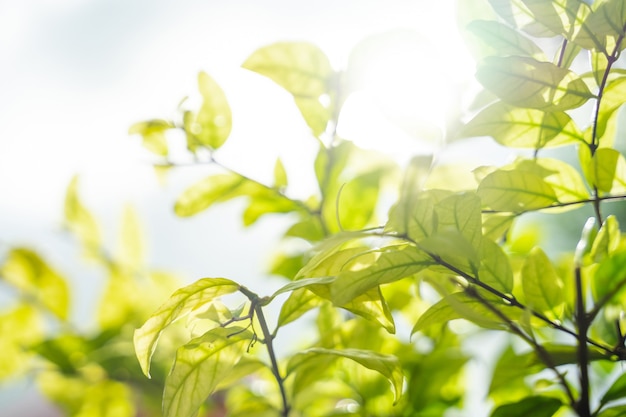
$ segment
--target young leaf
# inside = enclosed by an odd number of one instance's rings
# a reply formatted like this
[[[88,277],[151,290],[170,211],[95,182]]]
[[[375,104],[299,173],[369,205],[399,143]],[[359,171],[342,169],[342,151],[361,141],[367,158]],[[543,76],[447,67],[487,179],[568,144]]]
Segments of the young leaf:
[[[366,368],[376,371],[389,380],[393,389],[396,403],[401,396],[404,377],[402,373],[402,368],[399,361],[395,356],[364,350],[348,348],[339,350],[314,347],[299,353],[291,359],[293,363],[301,364],[303,360],[308,360],[318,355],[328,355],[346,358],[356,362]],[[292,366],[288,373],[293,372],[297,367]],[[302,359],[300,356],[306,356]]]
[[[523,399],[516,403],[504,404],[495,409],[491,416],[492,417],[526,417],[530,416],[537,417],[551,417],[561,408],[562,404],[559,399],[551,397],[534,396],[523,398]]]
[[[477,192],[484,205],[498,211],[521,212],[545,208],[550,206],[559,201],[553,188],[537,174],[522,170],[498,170],[486,176],[479,185]]]
[[[477,278],[482,282],[506,294],[512,293],[513,289],[513,273],[510,264],[509,259],[500,246],[488,239],[484,239],[482,243],[480,253],[481,263]]]
[[[591,160],[587,170],[583,166],[583,170],[588,176],[588,180],[598,191],[608,193],[612,190],[615,180],[619,180],[617,174],[621,159],[623,165],[623,157],[618,150],[610,148],[598,148]]]
[[[626,252],[618,252],[604,259],[600,264],[591,281],[591,288],[593,297],[596,302],[602,304],[608,302],[613,298],[623,289],[626,284]]]
[[[137,268],[144,264],[144,245],[142,231],[137,212],[130,206],[126,206],[123,212],[120,237],[119,236],[118,253],[117,257],[122,267]]]
[[[244,354],[246,348],[253,336],[252,332],[243,328],[232,327],[228,328],[216,328],[193,340],[178,349],[174,364],[167,378],[163,395],[163,417],[193,417],[198,410],[200,406],[224,378],[228,376]]]
[[[519,32],[504,24],[496,21],[482,20],[476,20],[467,25],[467,30],[477,36],[482,42],[484,49],[491,51],[483,55],[488,56],[507,56],[511,55],[532,57],[538,60],[546,60],[543,51],[533,42],[529,39],[525,37]]]
[[[150,151],[160,156],[167,156],[168,152],[168,147],[165,133],[166,131],[175,127],[172,122],[160,119],[154,119],[136,123],[129,128],[129,135],[138,134],[142,136],[142,145]]]
[[[66,280],[57,272],[48,265],[46,261],[33,251],[25,248],[15,248],[10,251],[3,265],[0,266],[0,278],[21,291],[38,306],[43,307],[58,318],[65,321],[68,317],[69,307],[69,289]]]
[[[526,258],[522,268],[522,287],[525,297],[526,303],[533,309],[546,314],[550,314],[554,318],[559,319],[563,312],[565,297],[564,298],[563,284],[562,280],[547,256],[540,248],[535,247]]]
[[[605,393],[602,397],[600,401],[600,407],[612,401],[618,400],[626,397],[626,374],[622,374],[621,376],[617,378],[610,387]]]
[[[514,27],[519,28],[536,37],[552,37],[560,33],[559,32],[555,32],[539,22],[534,17],[532,13],[527,7],[522,0],[489,0],[489,2],[495,11],[508,23]]]
[[[624,98],[626,95],[626,77],[620,77],[609,82],[606,86],[603,92],[602,98],[600,102],[600,109],[598,114],[598,118],[595,129],[597,139],[597,143],[601,143],[605,146],[612,144],[612,138],[608,138],[602,140],[610,126],[613,121],[613,115],[624,103]]]
[[[184,120],[185,128],[187,134],[189,147],[193,152],[199,146],[209,147],[211,149],[217,149],[221,147],[229,137],[232,126],[232,117],[230,107],[223,91],[219,85],[205,72],[201,72],[198,76],[198,86],[203,99],[203,103],[197,113],[186,112]]]
[[[497,102],[483,110],[477,115],[461,130],[461,134],[466,137],[491,136],[499,143],[509,147],[539,149],[579,142],[584,143],[583,135],[571,118],[564,112],[545,112],[540,110],[515,107],[502,102]]]
[[[134,334],[134,345],[137,358],[145,375],[150,377],[150,362],[160,335],[166,327],[176,320],[188,314],[194,310],[210,302],[217,297],[237,291],[240,287],[236,282],[223,278],[204,278],[178,290],[156,311],[152,315]]]
[[[176,202],[175,207],[175,212],[178,216],[185,217],[191,216],[200,212],[208,208],[215,203],[229,200],[246,194],[253,186],[241,176],[234,174],[218,174],[206,178],[194,184],[182,193]]]
[[[442,264],[445,268],[449,268],[449,265],[468,274],[475,275],[478,271],[480,260],[478,253],[479,247],[474,246],[458,231],[451,229],[438,232],[420,242],[418,248],[439,259],[431,261]]]
[[[64,212],[65,212],[65,223],[69,230],[77,236],[81,243],[85,254],[91,257],[98,258],[97,252],[100,247],[100,232],[95,219],[91,212],[83,205],[78,193],[78,177],[74,176],[69,184],[66,192]]]
[[[557,159],[551,158],[535,158],[531,160],[521,160],[515,163],[515,168],[534,173],[541,176],[544,180],[554,191],[559,202],[563,203],[584,200],[589,198],[589,193],[578,171],[574,167],[567,163]],[[572,207],[576,209],[577,205]]]
[[[332,117],[332,95],[331,86],[334,76],[334,72],[326,55],[315,45],[302,42],[280,42],[258,49],[243,63],[242,67],[256,72],[269,78],[292,94],[301,113],[314,134],[318,136],[325,131],[327,123]],[[331,101],[329,105],[325,100]]]
[[[620,0],[607,0],[597,2],[597,7],[587,18],[586,23],[590,29],[597,35],[611,36],[616,39],[625,36],[626,20],[626,4]],[[621,46],[623,50],[625,45]]]
[[[307,312],[314,308],[319,306],[323,301],[321,298],[305,288],[299,288],[301,289],[294,290],[283,304],[281,308],[278,320],[278,326],[281,327],[297,319]]]
[[[626,415],[626,405],[618,405],[618,406],[607,408],[602,411],[598,414],[598,417],[625,417]]]
[[[617,250],[620,244],[621,234],[617,218],[613,215],[609,215],[603,223],[591,247],[591,255],[595,263],[596,262],[601,262],[603,259],[612,254]]]
[[[451,230],[460,232],[467,242],[475,248],[479,248],[482,240],[481,207],[481,201],[475,193],[465,192],[467,193],[455,194],[442,200],[436,204],[435,209],[437,220],[437,233]]]
[[[410,276],[420,271],[433,264],[432,259],[423,252],[413,247],[409,246],[402,249],[396,249],[383,251],[371,265],[360,270],[348,270],[342,271],[331,285],[331,291],[332,301],[338,305],[342,305],[373,288]]]
[[[4,309],[0,314],[0,332],[3,336],[0,339],[0,348],[2,352],[0,356],[0,379],[6,381],[12,377],[19,376],[23,371],[27,370],[32,356],[34,352],[26,350],[24,346],[32,346],[40,342],[45,335],[44,320],[42,316],[33,306],[22,303],[8,309]]]
[[[532,58],[513,56],[507,57],[489,57],[485,59],[483,64],[479,66],[476,77],[485,87],[505,102],[517,106],[537,109],[545,111],[562,111],[579,107],[594,96],[581,78],[568,70],[547,62],[541,62]]]
[[[284,166],[282,162],[279,157],[276,161],[274,168],[274,187],[279,189],[283,189],[288,185],[288,181],[286,171]]]

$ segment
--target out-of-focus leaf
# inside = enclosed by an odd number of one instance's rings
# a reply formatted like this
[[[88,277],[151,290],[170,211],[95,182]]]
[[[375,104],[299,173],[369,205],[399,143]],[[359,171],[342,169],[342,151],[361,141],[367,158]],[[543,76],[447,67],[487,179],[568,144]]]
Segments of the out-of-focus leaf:
[[[617,378],[605,393],[602,397],[600,401],[600,407],[612,401],[618,400],[626,397],[626,374],[622,374],[621,376]]]
[[[163,396],[163,417],[192,417],[209,395],[213,393],[221,380],[228,376],[244,354],[246,348],[253,336],[251,331],[241,328],[233,327],[229,328],[216,328],[193,340],[178,349],[173,367],[167,378]]]
[[[297,105],[306,122],[316,137],[325,131],[327,123],[332,118],[334,94],[332,85],[335,74],[326,55],[315,45],[303,42],[279,42],[261,48],[254,52],[243,64],[243,68],[251,70],[269,78],[292,94]]]
[[[619,183],[620,177],[617,175],[621,169],[623,172],[624,159],[620,152],[611,148],[598,148],[587,166],[583,166],[583,171],[587,176],[588,180],[592,186],[596,187],[598,191],[608,193],[613,189],[616,179]]]
[[[563,203],[584,200],[589,198],[589,193],[582,178],[577,170],[569,164],[560,160],[552,158],[535,158],[531,160],[522,160],[515,163],[515,168],[540,175],[543,179],[554,191],[559,202]]]
[[[277,158],[274,168],[274,187],[281,189],[287,186],[288,184],[287,174],[284,166],[281,160]]]
[[[198,87],[203,100],[201,107],[197,112],[193,112],[189,111],[185,112],[183,120],[188,142],[188,146],[191,151],[195,151],[200,146],[208,147],[211,149],[217,149],[221,147],[229,137],[232,126],[232,117],[230,107],[223,91],[219,85],[206,72],[200,72],[198,76]]]
[[[612,115],[626,102],[626,77],[620,77],[609,82],[603,91],[602,99],[600,103],[600,109],[598,114],[598,118],[595,129],[598,143],[605,145],[610,145],[609,138],[603,140],[606,131],[608,131],[610,123],[613,121]]]
[[[504,293],[512,293],[513,287],[513,274],[509,259],[500,246],[489,240],[483,240],[480,252],[481,263],[477,278],[482,282]]]
[[[62,320],[67,319],[69,312],[69,289],[66,281],[60,274],[50,267],[44,259],[30,249],[22,248],[14,248],[8,255],[4,263],[0,268],[0,278],[23,292],[34,301],[35,307],[42,307]]]
[[[388,379],[392,386],[394,393],[396,403],[402,392],[402,387],[404,379],[400,363],[395,356],[364,350],[347,348],[342,350],[320,348],[314,347],[299,353],[293,357],[292,363],[302,364],[302,360],[301,356],[305,356],[306,359],[312,358],[318,355],[330,355],[349,359],[369,369],[376,371]],[[288,368],[288,374],[296,370],[293,365]]]
[[[557,66],[551,63],[538,61],[532,58],[513,56],[507,57],[487,57],[478,69],[476,77],[484,86],[505,102],[519,107],[532,108],[545,111],[561,111],[579,107],[594,96],[589,90],[583,80],[569,70]]]
[[[609,215],[603,223],[591,247],[591,255],[595,262],[601,262],[603,259],[612,254],[617,250],[620,244],[621,234],[617,218],[613,215]]]
[[[150,151],[160,156],[167,156],[168,152],[168,147],[166,137],[166,131],[175,127],[173,123],[169,121],[160,119],[154,119],[136,123],[129,128],[129,134],[138,134],[142,136],[142,145]]]
[[[2,311],[0,318],[0,350],[3,353],[0,356],[0,381],[18,375],[26,369],[32,353],[28,352],[27,348],[39,342],[44,335],[43,321],[39,314],[32,306],[25,304],[21,304],[9,310]]]
[[[617,39],[625,35],[626,21],[626,6],[623,1],[617,0],[604,0],[593,3],[594,11],[589,15],[585,22],[589,29],[599,36],[609,36]],[[622,49],[626,46],[622,43]]]
[[[484,56],[507,56],[512,55],[532,57],[539,60],[545,60],[545,56],[542,50],[533,42],[524,36],[519,32],[504,24],[493,20],[474,20],[467,26],[467,30],[479,38],[485,50]]]
[[[583,135],[571,118],[564,112],[545,112],[541,110],[515,107],[502,102],[498,102],[483,110],[462,129],[461,134],[468,137],[491,136],[499,143],[509,147],[538,149],[563,145],[577,142],[584,143]]]
[[[618,405],[618,406],[607,408],[602,411],[598,414],[598,417],[625,417],[626,415],[626,405]]]
[[[486,176],[479,186],[477,192],[484,205],[492,209],[500,211],[521,212],[549,207],[553,204],[558,202],[556,194],[553,188],[537,174],[521,170],[498,170]]]
[[[547,314],[553,318],[560,319],[563,312],[565,298],[563,288],[563,282],[556,270],[546,255],[540,248],[535,247],[526,258],[522,268],[522,286],[526,304],[535,310]]]
[[[501,213],[485,213],[483,216],[483,233],[484,237],[496,241],[501,240],[506,234],[511,227],[515,218],[515,214]]]
[[[474,246],[459,232],[455,230],[445,230],[441,232],[438,232],[427,238],[422,240],[419,244],[419,248],[432,256],[436,257],[445,263],[444,267],[448,268],[453,267],[467,274],[476,275],[478,270],[480,261],[478,254],[479,247]],[[433,260],[432,263],[439,262]]]
[[[223,278],[204,278],[178,290],[145,322],[143,326],[136,330],[134,336],[135,351],[140,364],[145,375],[149,377],[150,361],[156,347],[156,343],[164,329],[171,323],[210,302],[217,297],[237,291],[240,287],[236,282]]]
[[[599,266],[591,280],[591,288],[593,297],[596,302],[606,302],[617,295],[623,289],[626,284],[626,252],[618,252],[604,259]]]
[[[244,195],[249,183],[245,179],[238,175],[234,174],[218,174],[206,178],[194,184],[182,193],[175,204],[175,211],[177,215],[184,217],[191,216],[200,212],[206,209],[215,203],[227,201],[227,200]]]
[[[305,288],[299,288],[301,289],[294,290],[283,304],[281,308],[278,320],[278,326],[281,327],[297,319],[307,312],[321,304],[323,300],[310,291]]]
[[[118,249],[117,260],[123,267],[131,268],[131,269],[140,267],[144,262],[145,251],[141,226],[137,212],[130,206],[126,206],[123,213]]]
[[[357,176],[347,183],[341,188],[341,192],[338,198],[337,214],[341,228],[345,230],[359,230],[371,224],[375,211],[379,193],[382,172],[375,170]]]
[[[98,258],[98,251],[100,247],[100,232],[98,226],[94,217],[88,209],[81,202],[78,192],[78,177],[74,176],[67,188],[65,200],[65,224],[71,232],[75,234],[81,242],[85,254],[90,257]]]
[[[504,404],[495,409],[491,416],[492,417],[525,417],[529,416],[538,417],[551,417],[561,408],[562,404],[559,399],[552,397],[532,396],[534,397],[527,397],[516,403]]]
[[[523,0],[489,0],[489,2],[498,15],[500,15],[505,21],[513,26],[521,29],[535,37],[553,37],[561,32],[556,32],[547,27],[536,19],[525,4]]]

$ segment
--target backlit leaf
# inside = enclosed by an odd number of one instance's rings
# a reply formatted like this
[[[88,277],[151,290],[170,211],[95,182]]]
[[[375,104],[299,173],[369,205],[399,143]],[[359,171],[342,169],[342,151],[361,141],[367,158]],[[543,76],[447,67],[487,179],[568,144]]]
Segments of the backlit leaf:
[[[0,279],[5,281],[19,290],[34,301],[36,305],[41,306],[61,320],[67,320],[69,311],[69,288],[65,279],[46,262],[41,256],[29,249],[23,248],[15,248],[10,251],[3,265],[0,266]]]
[[[485,50],[489,50],[490,53],[485,52],[485,56],[507,56],[511,55],[524,56],[529,56],[541,60],[545,60],[545,56],[542,50],[533,42],[529,39],[525,37],[519,32],[504,24],[496,21],[480,20],[474,20],[467,26],[467,30],[475,35],[481,40]]]
[[[167,378],[163,395],[163,417],[192,417],[209,395],[213,393],[220,381],[227,377],[244,354],[246,348],[253,336],[251,331],[240,328],[233,327],[229,328],[216,328],[193,340],[178,349],[174,364]]]
[[[44,326],[43,317],[38,313],[34,307],[26,304],[20,304],[8,310],[3,310],[0,314],[0,333],[2,336],[0,339],[0,348],[2,352],[0,356],[0,380],[7,380],[12,377],[18,376],[27,369],[33,353],[26,348],[35,344],[41,340],[44,336]]]
[[[606,257],[614,253],[619,248],[621,237],[621,233],[617,218],[613,215],[609,215],[605,220],[600,228],[591,248],[591,255],[595,262],[601,262]]]
[[[204,146],[213,149],[217,149],[221,147],[229,137],[232,126],[232,117],[230,107],[223,91],[219,85],[206,72],[201,72],[198,76],[198,85],[203,101],[201,106],[197,113],[187,112],[185,114],[184,122],[188,140],[189,149],[193,151],[199,146]]]
[[[338,305],[342,305],[367,291],[380,285],[392,282],[412,275],[420,271],[433,264],[432,259],[421,251],[413,247],[406,247],[402,249],[397,249],[380,252],[379,256],[376,259],[371,265],[360,270],[348,270],[342,271],[331,285],[331,293],[333,302]]]
[[[599,303],[605,303],[616,296],[626,285],[626,252],[618,252],[602,260],[591,280],[591,287],[593,298]]]
[[[502,405],[495,409],[491,416],[492,417],[525,417],[529,416],[538,417],[551,417],[561,408],[562,404],[560,400],[552,397],[533,396],[524,398],[516,403],[511,403]]]
[[[176,202],[175,207],[176,214],[183,217],[191,216],[200,212],[206,209],[215,203],[225,201],[246,194],[246,188],[250,187],[249,182],[240,176],[235,174],[218,174],[206,178],[194,184],[182,193]]]
[[[559,202],[563,203],[584,200],[589,198],[589,192],[586,187],[584,182],[577,169],[567,163],[557,159],[551,158],[535,158],[531,160],[527,159],[518,161],[514,166],[518,169],[523,170],[540,175],[543,179],[554,191]],[[571,206],[575,208],[578,206]]]
[[[242,67],[251,70],[269,78],[292,94],[297,105],[305,120],[317,137],[326,130],[326,126],[332,115],[333,94],[331,85],[334,77],[334,72],[326,55],[315,45],[303,42],[280,42],[258,49],[243,63]]]
[[[617,378],[606,392],[602,397],[600,401],[600,407],[612,401],[618,400],[626,397],[626,374],[622,374],[621,376]]]
[[[144,261],[144,247],[143,236],[137,212],[130,206],[126,206],[123,213],[118,249],[118,253],[117,257],[122,266],[133,268],[141,266]]]
[[[190,285],[177,290],[140,328],[135,331],[134,338],[135,351],[143,372],[149,378],[150,361],[161,333],[170,324],[176,320],[203,306],[219,296],[235,292],[239,289],[239,285],[233,281],[223,278],[203,278]]]
[[[284,166],[281,160],[277,158],[274,168],[274,187],[281,189],[288,185],[288,181],[286,171]]]
[[[307,312],[321,304],[323,300],[312,292],[304,288],[299,288],[301,289],[294,290],[283,304],[281,308],[278,320],[278,326],[281,327],[297,319]]]
[[[537,174],[521,170],[498,170],[486,176],[479,186],[477,192],[484,205],[498,211],[522,212],[544,208],[558,202],[556,194],[553,188]]]
[[[588,175],[588,179],[592,185],[596,187],[601,192],[610,192],[613,188],[615,180],[619,178],[617,175],[619,165],[624,165],[623,157],[618,150],[610,148],[598,148],[591,160],[587,170],[583,166],[583,171]]]
[[[606,408],[598,414],[598,417],[625,417],[626,415],[626,405],[619,405],[614,407]]]
[[[452,195],[444,199],[437,203],[435,208],[437,219],[437,233],[439,233],[451,230],[460,232],[461,234],[473,247],[478,248],[482,240],[481,201],[475,193],[466,192]]]
[[[479,247],[474,246],[458,231],[451,229],[438,232],[427,238],[419,242],[419,248],[429,254],[438,258],[437,262],[441,263],[444,267],[448,268],[452,267],[467,274],[475,275],[478,271],[480,260],[478,254]]]
[[[579,107],[594,96],[583,81],[576,75],[568,70],[547,62],[541,62],[532,58],[513,56],[508,57],[489,57],[485,59],[483,64],[478,67],[476,77],[485,87],[505,102],[516,106],[537,109],[547,111],[561,111]]]
[[[489,239],[483,240],[480,252],[481,263],[477,278],[482,282],[506,294],[512,293],[513,287],[513,274],[509,259],[500,246],[499,246]]]
[[[608,125],[613,121],[613,115],[626,101],[626,77],[621,77],[609,82],[603,91],[602,98],[600,102],[600,110],[598,114],[598,120],[596,124],[596,135],[599,143],[606,145],[610,145],[612,142],[612,138],[602,139],[609,127]]]
[[[610,36],[615,38],[624,37],[626,25],[626,4],[620,0],[605,0],[596,2],[597,6],[593,12],[588,17],[586,23],[591,30],[598,35]]]
[[[509,147],[538,149],[580,142],[584,142],[583,135],[569,115],[563,112],[546,112],[534,109],[515,107],[502,102],[498,102],[483,110],[468,123],[462,130],[462,135],[470,137],[491,136],[499,143]]]
[[[91,212],[85,207],[80,199],[78,192],[78,177],[74,176],[72,179],[66,191],[64,212],[65,212],[65,223],[71,232],[75,234],[80,241],[87,256],[98,258],[98,251],[100,247],[100,232],[95,219]]]
[[[388,379],[392,386],[395,398],[395,402],[397,402],[402,392],[403,381],[404,379],[400,363],[395,356],[364,350],[349,348],[338,350],[315,347],[306,350],[297,354],[292,360],[296,360],[296,363],[301,363],[302,359],[298,356],[305,356],[306,359],[312,358],[318,355],[327,355],[340,357],[349,359],[369,369],[376,371]],[[298,368],[292,368],[291,372]]]
[[[175,128],[172,122],[160,119],[153,119],[147,121],[135,123],[129,129],[129,134],[138,134],[142,136],[142,145],[152,152],[160,156],[167,156],[168,152],[168,147],[165,132],[170,129]]]
[[[539,22],[535,18],[532,13],[524,3],[523,0],[489,0],[489,2],[495,11],[508,23],[515,27],[519,28],[536,37],[552,37],[561,32],[555,32]]]
[[[547,256],[540,248],[536,247],[528,254],[522,267],[522,287],[524,294],[526,304],[533,309],[543,313],[548,314],[554,318],[559,319],[563,312],[565,298],[564,295],[564,286],[561,278]]]

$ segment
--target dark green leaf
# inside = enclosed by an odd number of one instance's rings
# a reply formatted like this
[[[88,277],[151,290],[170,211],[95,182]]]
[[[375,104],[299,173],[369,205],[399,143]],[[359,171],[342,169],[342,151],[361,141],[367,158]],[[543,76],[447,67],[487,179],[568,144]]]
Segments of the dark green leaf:
[[[622,374],[618,379],[614,381],[610,387],[602,397],[600,401],[600,406],[604,406],[606,404],[612,401],[618,400],[626,397],[626,374]]]
[[[516,403],[512,403],[499,406],[491,415],[491,417],[526,417],[530,416],[537,417],[551,417],[561,408],[562,404],[559,399],[551,397],[534,396],[525,398]]]

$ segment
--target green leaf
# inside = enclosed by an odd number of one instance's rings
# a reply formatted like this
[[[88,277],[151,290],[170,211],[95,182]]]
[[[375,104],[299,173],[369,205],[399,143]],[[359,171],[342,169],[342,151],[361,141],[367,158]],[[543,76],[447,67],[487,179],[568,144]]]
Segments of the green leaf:
[[[597,415],[599,416],[597,417],[625,417],[626,415],[626,405],[619,405],[617,406],[605,409]]]
[[[436,224],[433,216],[434,204],[434,200],[427,194],[422,193],[423,186],[432,167],[433,161],[432,155],[426,156],[416,156],[411,159],[405,171],[400,191],[400,195],[397,203],[390,209],[389,216],[389,220],[386,228],[401,234],[405,234],[417,241],[424,237],[429,236],[434,230]]]
[[[461,130],[461,134],[466,137],[491,136],[499,143],[509,147],[538,149],[563,145],[577,142],[584,143],[583,135],[569,115],[563,112],[545,112],[540,110],[515,107],[502,102],[497,102],[483,110],[477,115]]]
[[[598,119],[595,127],[596,131],[597,143],[607,146],[612,144],[612,138],[604,138],[610,124],[614,122],[613,114],[625,103],[626,89],[626,77],[620,77],[609,82],[603,91],[602,98],[600,102],[600,109],[598,115]]]
[[[344,230],[358,230],[364,228],[370,224],[374,215],[379,193],[382,174],[381,170],[374,170],[357,176],[348,182],[341,188],[341,192],[338,196],[337,209],[337,214],[341,228]]]
[[[335,74],[326,55],[315,45],[303,42],[281,42],[260,48],[256,51],[243,63],[242,67],[256,72],[269,78],[292,94],[300,111],[308,125],[316,137],[324,132],[333,112],[333,98],[332,84]]]
[[[535,158],[531,160],[521,160],[515,163],[515,168],[540,175],[543,179],[554,191],[559,202],[563,203],[589,199],[589,193],[581,176],[576,168],[567,163],[557,159],[549,158]],[[575,208],[579,206],[576,205],[569,208]]]
[[[626,284],[626,252],[618,252],[602,260],[591,280],[591,288],[593,297],[596,302],[600,304],[604,304],[613,298],[623,289]]]
[[[138,268],[143,265],[145,257],[145,251],[141,226],[137,212],[129,205],[124,208],[118,245],[117,258],[122,267],[134,268]]]
[[[597,188],[598,191],[608,193],[612,190],[614,183],[617,178],[618,166],[621,158],[623,161],[623,156],[617,150],[610,148],[598,148],[591,159],[589,168],[585,171],[589,175],[588,179],[593,186]]]
[[[165,131],[166,131],[175,127],[172,122],[160,119],[153,119],[147,121],[135,123],[129,129],[129,135],[138,134],[142,136],[142,145],[150,151],[160,156],[168,156],[168,148]]]
[[[538,175],[533,173],[522,170],[498,170],[486,176],[478,186],[477,193],[485,206],[498,211],[521,212],[540,209],[548,207],[558,202],[556,194],[552,187]]]
[[[485,50],[484,56],[507,56],[511,55],[532,57],[539,60],[545,60],[545,56],[542,50],[533,42],[509,26],[496,21],[482,20],[476,20],[471,22],[466,27],[468,31],[476,36],[480,39]]]
[[[280,189],[285,188],[288,184],[287,174],[284,166],[279,157],[276,161],[274,168],[274,187]]]
[[[209,395],[211,395],[222,380],[230,374],[243,355],[247,346],[253,338],[252,332],[242,328],[233,327],[229,328],[216,328],[193,340],[178,349],[174,364],[166,380],[163,396],[163,417],[192,417]]]
[[[541,62],[532,58],[513,56],[508,57],[488,57],[478,68],[476,77],[485,87],[505,102],[519,107],[532,108],[547,111],[561,111],[579,107],[595,96],[590,92],[583,80],[570,71],[547,62]]]
[[[33,352],[25,348],[31,346],[41,341],[44,336],[44,321],[42,316],[37,312],[33,306],[22,303],[8,310],[3,310],[0,314],[0,333],[2,336],[0,339],[0,351],[2,351],[2,355],[0,355],[0,380],[5,381],[12,377],[19,376],[23,371],[27,370]]]
[[[479,248],[482,240],[481,200],[475,193],[465,192],[466,193],[455,194],[445,198],[436,204],[435,209],[437,220],[437,233],[451,230],[460,232],[467,242],[475,248]]]
[[[562,280],[547,256],[540,248],[536,247],[527,256],[521,270],[522,276],[522,287],[527,305],[534,310],[547,314],[556,319],[560,319],[563,312],[565,299]]]
[[[588,50],[592,49],[605,50],[605,41],[604,37],[598,35],[588,23],[588,18],[591,13],[591,7],[582,0],[523,0],[523,2],[533,14],[534,19],[550,29],[552,31],[579,45]]]
[[[198,76],[198,87],[203,99],[202,105],[197,113],[185,112],[184,122],[185,130],[187,134],[188,146],[192,152],[196,150],[198,146],[203,146],[212,149],[217,149],[221,147],[229,137],[232,127],[232,117],[230,107],[222,89],[209,75],[204,72],[200,72]]]
[[[491,415],[491,417],[526,417],[530,416],[537,417],[551,417],[561,408],[562,404],[560,400],[552,397],[533,396],[531,397],[527,397],[516,403],[505,404],[498,407]]]
[[[411,331],[412,335],[434,325],[441,325],[456,319],[466,319],[482,327],[493,329],[505,329],[506,326],[499,317],[479,300],[470,296],[465,292],[455,292],[444,297],[439,301],[433,305],[421,315]],[[501,310],[504,304],[495,302],[490,300],[493,305]]]
[[[626,20],[626,6],[622,0],[604,0],[594,2],[593,6],[595,9],[587,18],[586,23],[590,30],[597,35],[610,36],[616,39],[625,36]],[[625,45],[621,45],[623,50]]]
[[[205,210],[215,203],[227,201],[246,194],[253,186],[242,177],[236,174],[220,174],[210,176],[194,184],[182,193],[176,202],[175,207],[175,212],[178,216],[185,217],[191,216]]]
[[[44,259],[30,249],[22,248],[14,248],[9,253],[4,263],[0,268],[0,278],[24,293],[27,299],[31,299],[35,306],[44,308],[58,318],[64,321],[68,318],[69,310],[69,288],[67,282],[60,274],[50,267]]]
[[[527,7],[522,0],[489,0],[489,2],[495,11],[508,23],[515,27],[519,28],[536,37],[552,37],[558,34],[541,23],[537,21],[530,10]]]
[[[402,368],[398,359],[394,356],[365,350],[348,348],[339,350],[315,347],[306,350],[295,355],[292,359],[293,364],[302,364],[303,360],[308,360],[318,355],[327,355],[340,357],[349,359],[369,369],[376,371],[389,380],[393,388],[395,398],[394,405],[398,400],[402,393],[403,379]],[[288,375],[296,369],[292,364],[292,369],[288,368]]]
[[[608,256],[613,254],[619,248],[621,237],[621,233],[617,218],[613,215],[609,215],[603,223],[591,247],[591,255],[595,263],[596,262],[600,262]]]
[[[478,270],[480,261],[478,254],[479,247],[474,246],[458,231],[451,229],[439,232],[419,242],[419,248],[438,259],[430,262],[434,263],[436,262],[453,271],[459,270],[467,274],[476,275]]]
[[[72,233],[76,235],[82,244],[84,253],[88,256],[98,259],[98,252],[100,248],[100,232],[95,219],[91,212],[83,205],[78,193],[78,176],[72,178],[66,192],[64,212],[65,216],[65,224]]]
[[[618,400],[626,397],[626,374],[624,374],[619,377],[613,383],[605,393],[602,397],[600,401],[600,407],[612,401]]]
[[[319,306],[323,301],[321,298],[305,288],[299,288],[301,289],[294,290],[283,304],[281,308],[278,320],[278,326],[281,327],[296,320],[304,314],[314,308]]]
[[[134,345],[137,358],[145,375],[149,377],[150,361],[159,338],[164,329],[174,321],[207,304],[217,297],[237,291],[240,287],[236,282],[223,278],[203,278],[190,285],[177,290],[140,328],[135,331],[134,338]]]
[[[394,249],[383,251],[377,254],[376,260],[366,267],[360,270],[343,270],[331,285],[331,291],[332,301],[338,305],[342,305],[373,288],[410,276],[433,264],[432,259],[423,252],[413,247],[408,246],[401,249]],[[352,262],[358,262],[358,258]]]
[[[515,218],[515,214],[499,213],[485,213],[483,216],[483,233],[484,237],[495,241],[501,240],[507,233],[510,229]]]
[[[511,294],[513,290],[513,274],[509,259],[500,246],[488,239],[484,239],[480,251],[481,263],[477,278],[482,282],[506,294]]]

